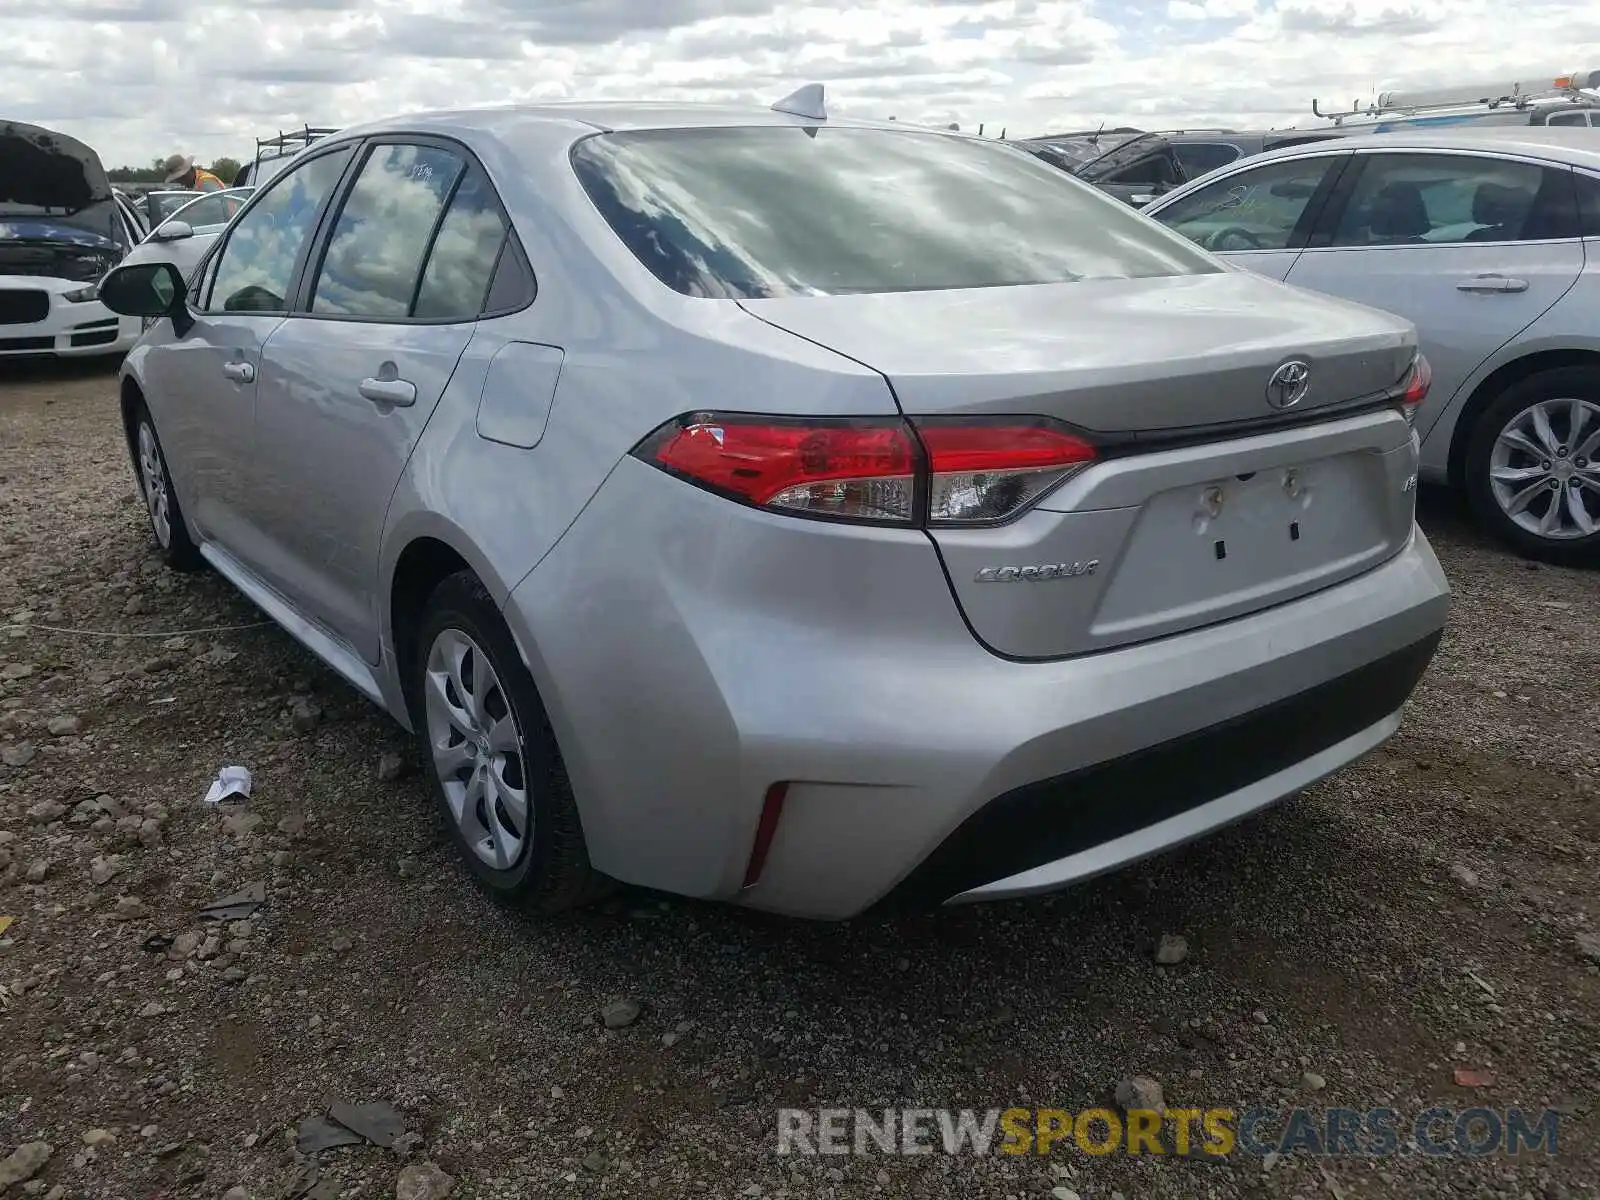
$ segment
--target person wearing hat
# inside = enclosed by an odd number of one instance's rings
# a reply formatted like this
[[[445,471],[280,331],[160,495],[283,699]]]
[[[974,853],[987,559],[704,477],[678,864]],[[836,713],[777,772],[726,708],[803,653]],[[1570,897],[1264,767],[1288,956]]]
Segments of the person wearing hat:
[[[219,177],[203,168],[196,166],[193,156],[174,154],[167,159],[164,165],[167,172],[165,183],[178,185],[183,188],[202,191],[224,190],[226,186]]]

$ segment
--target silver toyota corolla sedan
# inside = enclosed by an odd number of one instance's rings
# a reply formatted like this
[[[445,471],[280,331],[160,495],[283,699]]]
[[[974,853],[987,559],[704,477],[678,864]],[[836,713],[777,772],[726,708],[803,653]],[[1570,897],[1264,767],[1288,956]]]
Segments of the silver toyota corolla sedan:
[[[1412,516],[1419,451],[1410,420],[1430,377],[1403,320],[1230,269],[1190,242],[1040,161],[972,136],[830,119],[803,103],[760,109],[643,105],[513,108],[414,116],[346,130],[316,143],[255,195],[186,281],[169,263],[121,267],[102,288],[121,312],[158,318],[127,360],[120,383],[128,438],[160,550],[175,569],[209,564],[417,737],[465,862],[495,894],[546,911],[579,902],[609,879],[804,916],[840,919],[875,907],[1012,897],[1056,888],[1203,834],[1293,793],[1382,743],[1435,650],[1449,606],[1447,582]]]

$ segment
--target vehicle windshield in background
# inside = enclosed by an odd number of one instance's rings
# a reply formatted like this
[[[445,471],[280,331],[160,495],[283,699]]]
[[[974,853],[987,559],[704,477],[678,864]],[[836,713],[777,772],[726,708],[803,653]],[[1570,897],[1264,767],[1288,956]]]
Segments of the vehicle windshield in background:
[[[1062,165],[1087,179],[1092,179],[1149,153],[1151,148],[1142,144],[1159,136],[1137,131],[1123,130],[1098,134],[1081,134],[1029,139],[1026,145],[1048,150],[1056,157],[1065,161]],[[1117,153],[1136,144],[1138,149],[1130,153]]]
[[[1221,269],[1188,241],[1149,224],[1125,207],[1004,144],[937,134],[854,128],[762,127],[600,133],[575,145],[572,158],[578,177],[601,213],[634,255],[668,286],[690,296],[748,299],[788,296],[960,289],[1210,273]]]

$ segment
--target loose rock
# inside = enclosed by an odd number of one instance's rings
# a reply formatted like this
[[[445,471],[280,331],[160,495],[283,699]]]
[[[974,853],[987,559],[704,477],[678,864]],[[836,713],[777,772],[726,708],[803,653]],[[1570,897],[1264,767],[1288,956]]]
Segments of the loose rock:
[[[601,1011],[602,1019],[607,1029],[619,1029],[630,1025],[640,1017],[641,1007],[635,1000],[624,998],[608,1003]]]
[[[30,863],[26,870],[25,877],[27,882],[36,884],[44,882],[48,875],[51,868],[51,863],[43,858]]]
[[[454,1179],[432,1163],[410,1164],[402,1169],[397,1179],[395,1196],[397,1200],[442,1200],[452,1194],[455,1184]]]
[[[36,754],[36,748],[29,742],[20,742],[0,746],[0,761],[9,767],[20,768],[29,764],[34,758]]]
[[[1450,869],[1451,876],[1468,888],[1475,887],[1478,882],[1478,876],[1472,869],[1462,864],[1453,864]]]
[[[1155,961],[1161,965],[1177,965],[1187,958],[1189,950],[1187,940],[1180,935],[1164,934],[1160,938],[1155,953]]]
[[[62,715],[51,718],[47,724],[47,730],[51,736],[59,738],[68,737],[78,734],[82,728],[82,722],[79,717],[70,715]]]
[[[1152,1078],[1135,1076],[1121,1081],[1115,1087],[1115,1101],[1124,1111],[1135,1110],[1165,1111],[1163,1087]]]
[[[94,885],[99,886],[108,882],[122,871],[123,865],[120,856],[116,855],[98,856],[92,860],[90,870],[90,879]]]
[[[22,1144],[8,1157],[0,1163],[0,1194],[10,1187],[30,1180],[47,1164],[54,1152],[54,1147],[46,1142],[37,1141]]]
[[[42,801],[31,806],[27,811],[27,817],[35,824],[47,824],[58,820],[67,814],[68,810],[64,805],[53,801]]]
[[[1301,1078],[1301,1083],[1308,1091],[1322,1091],[1326,1085],[1324,1077],[1316,1072],[1306,1071]]]
[[[405,772],[405,760],[400,754],[393,752],[386,752],[380,757],[377,769],[377,777],[382,782],[392,782],[402,777]]]

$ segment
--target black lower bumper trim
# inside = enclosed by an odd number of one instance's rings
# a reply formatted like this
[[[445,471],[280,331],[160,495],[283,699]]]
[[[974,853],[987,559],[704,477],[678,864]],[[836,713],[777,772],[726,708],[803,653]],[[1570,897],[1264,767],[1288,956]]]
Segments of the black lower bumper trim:
[[[1004,793],[971,815],[878,906],[882,908],[921,907],[1119,838],[1229,794],[1290,767],[1375,724],[1402,707],[1431,661],[1442,635],[1436,633],[1401,650],[1296,695],[1156,746]]]

